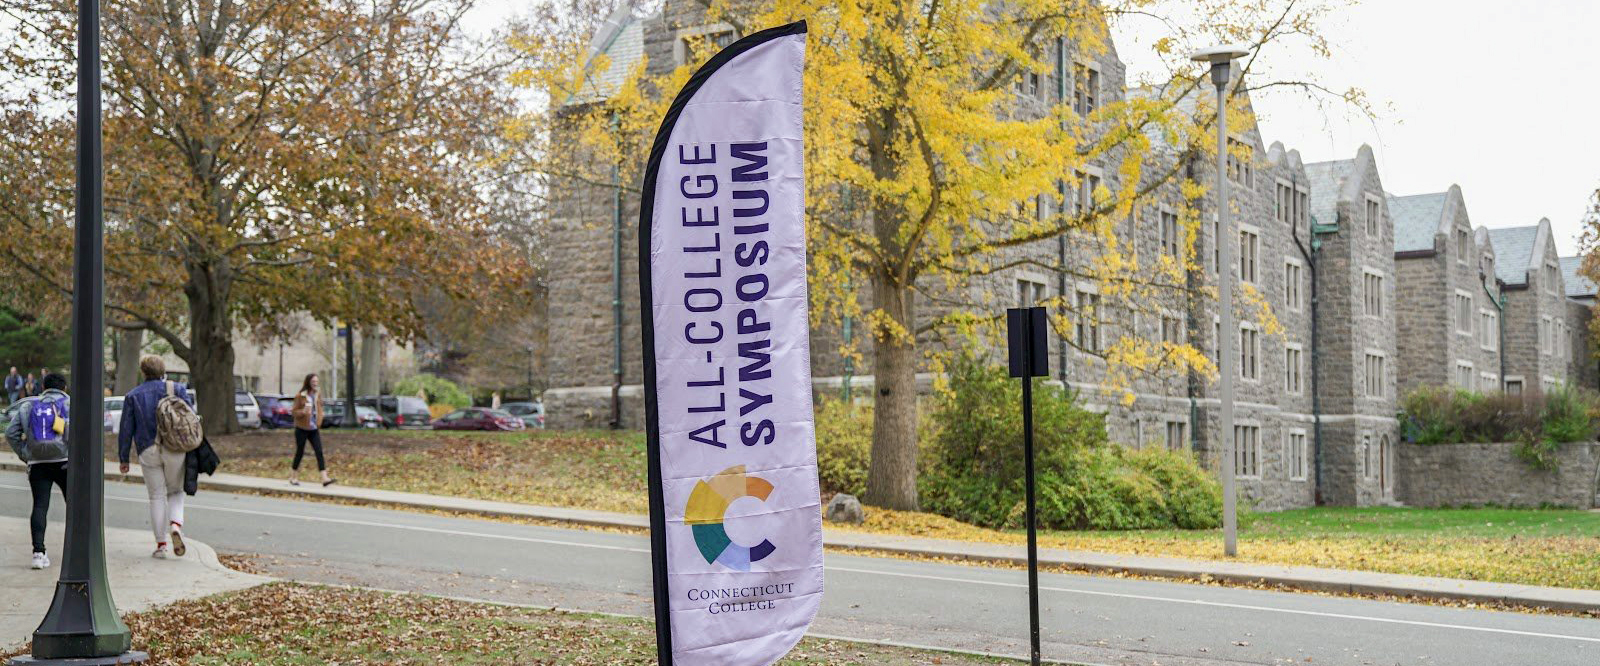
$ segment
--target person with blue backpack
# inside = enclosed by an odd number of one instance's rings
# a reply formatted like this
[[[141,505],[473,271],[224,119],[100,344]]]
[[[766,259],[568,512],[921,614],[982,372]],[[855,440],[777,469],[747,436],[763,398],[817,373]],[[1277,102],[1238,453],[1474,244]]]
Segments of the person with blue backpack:
[[[9,407],[5,438],[18,457],[28,465],[28,479],[33,502],[30,524],[32,543],[31,569],[40,570],[50,566],[44,539],[52,485],[60,488],[63,496],[67,498],[68,455],[67,432],[70,404],[66,389],[66,378],[54,373],[44,376],[40,395],[20,399]]]

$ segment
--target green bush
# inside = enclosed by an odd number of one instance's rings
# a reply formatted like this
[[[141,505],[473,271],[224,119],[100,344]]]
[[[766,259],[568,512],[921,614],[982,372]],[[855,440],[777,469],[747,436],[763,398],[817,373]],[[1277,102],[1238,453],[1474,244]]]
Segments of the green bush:
[[[469,393],[450,380],[424,373],[411,376],[397,383],[394,388],[395,395],[415,395],[420,391],[426,396],[430,405],[445,405],[455,408],[469,407],[473,404]]]
[[[871,405],[857,405],[840,399],[822,398],[816,408],[816,444],[820,485],[825,497],[840,492],[860,497],[865,491],[869,466],[873,426],[873,414]]]
[[[1561,443],[1593,440],[1600,432],[1595,416],[1600,413],[1600,397],[1591,391],[1561,386],[1547,392],[1503,393],[1480,394],[1463,390],[1427,387],[1413,392],[1402,401],[1402,427],[1404,439],[1426,445],[1464,443],[1516,442],[1517,454],[1528,464],[1543,469],[1552,468],[1555,463],[1554,454]]]
[[[1108,442],[1103,416],[1084,409],[1060,389],[1036,384],[1034,416],[1039,526],[1051,529],[1091,529],[1208,528],[1220,523],[1221,494],[1215,482],[1186,454],[1161,450],[1133,451]],[[1025,489],[1020,403],[1021,383],[1009,378],[1004,369],[964,355],[954,360],[948,368],[949,390],[937,399],[931,418],[937,431],[926,449],[918,486],[923,508],[955,519],[990,527],[1018,527],[1023,526]]]

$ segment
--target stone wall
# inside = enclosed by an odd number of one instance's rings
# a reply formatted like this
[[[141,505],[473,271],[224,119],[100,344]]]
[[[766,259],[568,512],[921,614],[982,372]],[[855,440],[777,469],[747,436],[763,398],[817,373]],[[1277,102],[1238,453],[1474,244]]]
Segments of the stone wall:
[[[1398,473],[1397,499],[1407,505],[1425,507],[1486,505],[1517,507],[1535,507],[1548,505],[1586,509],[1596,508],[1596,494],[1600,491],[1600,443],[1573,443],[1561,445],[1555,470],[1539,470],[1522,461],[1515,453],[1516,443],[1492,443],[1422,445],[1402,443],[1397,452]]]

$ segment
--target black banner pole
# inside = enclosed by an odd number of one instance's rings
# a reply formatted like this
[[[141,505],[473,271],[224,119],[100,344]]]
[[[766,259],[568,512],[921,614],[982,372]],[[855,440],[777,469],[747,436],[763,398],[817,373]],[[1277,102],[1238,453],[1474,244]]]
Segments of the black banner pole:
[[[1032,384],[1034,378],[1048,376],[1047,322],[1044,307],[1008,309],[1008,343],[1010,355],[1010,375],[1022,379],[1022,405],[1024,449],[1028,571],[1031,665],[1038,666],[1041,660],[1040,620],[1038,592],[1035,465]]]

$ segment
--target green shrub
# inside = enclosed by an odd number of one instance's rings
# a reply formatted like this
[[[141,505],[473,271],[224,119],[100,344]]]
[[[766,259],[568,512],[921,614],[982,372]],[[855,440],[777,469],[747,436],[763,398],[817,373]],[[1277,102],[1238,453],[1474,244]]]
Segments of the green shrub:
[[[470,395],[456,384],[446,379],[429,374],[424,373],[411,376],[395,384],[394,391],[395,395],[415,395],[420,391],[425,394],[430,405],[445,405],[455,408],[469,407],[473,404]]]
[[[869,466],[873,427],[873,413],[871,405],[858,405],[839,399],[822,398],[816,406],[816,440],[819,480],[824,497],[840,492],[860,497],[865,491]]]
[[[1220,520],[1220,489],[1188,455],[1161,450],[1133,451],[1108,442],[1103,416],[1081,408],[1071,394],[1036,383],[1034,415],[1039,526],[1051,529],[1138,529],[1176,527],[1197,528],[1214,527]],[[1025,486],[1020,403],[1021,384],[1008,377],[1004,369],[965,355],[954,360],[948,368],[949,390],[937,399],[931,418],[937,431],[926,448],[918,490],[924,509],[959,520],[989,527],[1021,527],[1025,510]]]
[[[1596,415],[1600,413],[1600,397],[1590,391],[1560,386],[1547,392],[1503,393],[1480,394],[1461,390],[1438,388],[1422,388],[1405,397],[1402,403],[1402,430],[1407,440],[1423,444],[1516,442],[1518,456],[1534,467],[1548,470],[1556,464],[1554,456],[1560,443],[1594,440],[1598,433]]]

